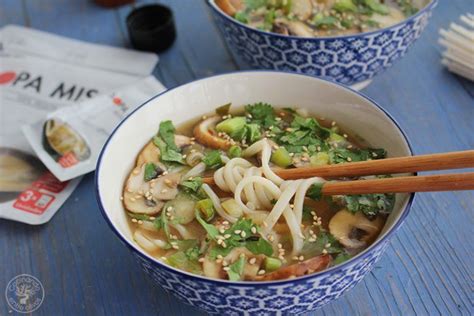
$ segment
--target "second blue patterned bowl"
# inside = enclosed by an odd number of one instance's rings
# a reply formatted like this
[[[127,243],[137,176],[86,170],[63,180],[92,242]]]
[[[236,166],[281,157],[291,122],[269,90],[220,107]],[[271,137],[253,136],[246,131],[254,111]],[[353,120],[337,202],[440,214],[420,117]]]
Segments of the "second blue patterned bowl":
[[[133,238],[121,200],[123,184],[135,162],[136,155],[156,132],[160,121],[170,119],[176,124],[181,124],[201,115],[213,111],[217,105],[231,103],[237,106],[261,101],[277,105],[293,105],[336,121],[348,132],[360,136],[373,146],[385,148],[391,157],[412,155],[412,151],[405,135],[393,118],[372,100],[339,84],[305,75],[272,71],[249,71],[220,75],[199,80],[169,90],[153,98],[139,107],[122,121],[109,138],[99,157],[96,174],[96,190],[98,202],[103,215],[110,227],[138,261],[144,270],[157,284],[183,301],[207,312],[222,315],[271,315],[294,314],[315,310],[336,299],[358,283],[375,265],[387,247],[389,242],[408,214],[415,194],[397,194],[396,204],[380,236],[370,247],[348,261],[324,271],[298,278],[271,282],[236,282],[212,279],[178,270],[149,255],[137,245]]]
[[[331,37],[301,37],[281,35],[252,28],[230,17],[220,10],[213,0],[207,0],[219,29],[233,53],[242,58],[253,68],[296,72],[329,79],[347,85],[357,85],[362,88],[378,73],[390,67],[395,61],[404,56],[408,49],[420,36],[437,4],[437,0],[425,0],[426,5],[414,15],[395,25],[375,31],[345,36]]]

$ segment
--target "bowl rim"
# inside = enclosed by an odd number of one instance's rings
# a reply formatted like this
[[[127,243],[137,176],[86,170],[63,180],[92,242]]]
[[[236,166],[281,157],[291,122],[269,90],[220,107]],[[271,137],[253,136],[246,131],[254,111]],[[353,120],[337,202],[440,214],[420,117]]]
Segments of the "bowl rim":
[[[401,215],[397,221],[385,232],[383,237],[377,240],[364,250],[348,260],[340,264],[318,272],[290,279],[270,281],[235,281],[215,279],[195,274],[175,268],[166,264],[151,256],[128,239],[123,236],[114,225],[107,214],[101,198],[99,184],[100,172],[104,154],[107,150],[109,143],[115,134],[128,119],[143,107],[151,104],[153,100],[182,87],[202,81],[214,78],[236,75],[260,73],[283,74],[286,76],[302,76],[307,79],[325,82],[347,90],[368,101],[374,107],[379,110],[391,120],[402,136],[408,148],[410,155],[413,155],[413,149],[410,140],[399,124],[392,115],[371,98],[358,91],[337,82],[323,78],[318,78],[310,75],[285,71],[271,70],[245,70],[243,71],[235,71],[223,73],[190,81],[186,83],[166,90],[152,97],[130,112],[114,129],[103,146],[98,158],[94,178],[94,189],[99,209],[101,213],[108,225],[124,244],[139,255],[152,261],[160,267],[172,273],[177,273],[187,277],[197,279],[202,282],[215,283],[222,285],[228,285],[254,287],[263,287],[302,281],[320,276],[331,274],[335,271],[340,270],[357,262],[362,261],[368,257],[376,247],[382,245],[385,241],[389,241],[391,237],[401,226],[410,212],[415,197],[415,193],[411,193],[405,206],[401,211]]]
[[[212,10],[232,23],[244,28],[248,30],[267,35],[288,39],[315,40],[332,40],[354,38],[364,36],[368,36],[377,33],[386,31],[397,27],[407,23],[412,20],[423,14],[427,11],[431,11],[437,4],[439,0],[431,0],[421,9],[413,15],[404,19],[398,23],[393,25],[367,32],[363,32],[354,34],[343,35],[337,36],[324,36],[312,37],[302,36],[284,35],[272,32],[260,30],[249,26],[245,24],[240,22],[224,13],[215,3],[215,0],[206,0],[206,2]]]

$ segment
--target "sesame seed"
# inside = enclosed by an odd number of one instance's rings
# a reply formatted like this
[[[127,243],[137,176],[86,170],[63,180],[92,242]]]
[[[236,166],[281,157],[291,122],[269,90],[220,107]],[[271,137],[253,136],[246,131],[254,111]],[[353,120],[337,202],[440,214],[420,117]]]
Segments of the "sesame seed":
[[[179,248],[179,246],[175,244],[172,244],[172,248],[178,250]]]
[[[217,255],[216,258],[219,259],[223,259],[223,256],[221,255]]]
[[[223,240],[221,246],[224,248],[228,247],[227,246],[225,242]]]
[[[218,245],[221,245],[223,241],[222,239],[218,239],[217,242]]]
[[[348,145],[347,148],[350,149],[354,146],[351,145]]]
[[[257,232],[257,228],[254,226],[251,227],[251,232],[254,234],[258,233]]]
[[[322,254],[327,254],[328,253],[326,249],[323,249],[322,252]]]
[[[199,258],[198,261],[201,262],[201,263],[205,261],[205,258]]]
[[[225,225],[229,225],[229,222],[227,221],[223,221],[222,224]]]
[[[207,117],[208,116],[204,115],[202,117],[203,120],[207,119]]]
[[[289,207],[293,209],[294,208],[294,204],[289,204]]]
[[[331,127],[332,125],[334,127],[336,124],[335,120],[334,122],[333,120],[331,123]]]
[[[343,136],[345,138],[349,137],[348,136],[348,135],[344,133]]]
[[[266,273],[266,271],[262,269],[260,270],[259,270],[257,274],[260,275],[262,275]]]
[[[137,223],[137,219],[133,218],[130,220],[135,223]]]
[[[235,229],[234,234],[238,235],[243,231],[239,230],[236,230]]]
[[[132,197],[129,199],[133,202],[137,201],[136,200],[136,199]]]
[[[316,212],[315,211],[311,211],[310,214],[314,216],[316,215]]]
[[[246,232],[244,231],[242,231],[240,235],[243,239],[244,238],[246,237]]]
[[[253,265],[254,264],[256,263],[256,258],[254,257],[249,259],[249,264]]]
[[[268,227],[268,223],[264,221],[263,223],[262,223],[264,227]]]
[[[219,232],[222,234],[226,233],[225,232],[225,230],[226,229],[223,228],[219,229]]]
[[[280,117],[276,117],[275,119],[276,121],[280,121],[283,119]]]
[[[298,256],[294,256],[293,258],[292,256],[292,260],[296,260],[295,261],[299,260]]]
[[[284,248],[282,247],[284,246],[280,243],[278,243],[277,247],[280,249]]]
[[[325,248],[327,248],[331,247],[331,243],[326,243],[325,246]]]
[[[304,255],[303,257],[302,255],[298,257],[299,262],[300,261],[303,261],[304,259]]]
[[[229,263],[225,260],[223,260],[222,263],[223,266],[227,266],[228,264]]]
[[[153,221],[154,219],[155,221],[156,217],[152,216],[148,218]]]
[[[226,266],[224,267],[223,268],[224,271],[229,271],[230,269],[230,267]]]
[[[225,234],[224,237],[225,239],[229,239],[231,236],[231,234]]]
[[[269,235],[268,238],[272,243],[274,240],[274,236],[273,235]]]
[[[143,224],[143,221],[142,220],[138,220],[138,224],[141,224],[139,225]]]
[[[123,201],[123,196],[120,196],[120,200]]]
[[[172,183],[171,180],[167,179],[166,180],[165,178],[164,183],[168,185]]]
[[[161,193],[165,193],[169,191],[167,189],[163,189],[162,188]]]
[[[243,253],[242,253],[238,256],[241,258],[245,258],[245,254]]]
[[[173,207],[172,206],[168,206],[166,210],[167,211],[169,212],[173,210]]]
[[[352,158],[351,157],[347,157],[347,161],[350,162],[352,161]]]
[[[317,148],[317,151],[321,151],[321,147],[319,145]]]

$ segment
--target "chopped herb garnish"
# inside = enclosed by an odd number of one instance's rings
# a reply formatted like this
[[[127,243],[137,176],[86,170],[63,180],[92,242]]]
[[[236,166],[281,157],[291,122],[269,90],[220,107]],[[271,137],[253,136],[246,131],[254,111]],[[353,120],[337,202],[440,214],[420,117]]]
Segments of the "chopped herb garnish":
[[[363,0],[363,2],[368,8],[374,12],[382,15],[386,15],[389,14],[390,10],[387,6],[379,2],[381,1],[377,0]]]
[[[221,153],[217,150],[213,150],[206,153],[202,160],[202,162],[206,165],[207,169],[216,169],[222,166],[223,164],[221,157]]]
[[[184,190],[185,191],[189,193],[197,193],[200,189],[203,183],[202,178],[200,177],[194,177],[194,178],[186,180],[180,183],[180,185]]]
[[[335,237],[328,232],[322,230],[317,236],[316,241],[305,241],[302,249],[301,254],[306,257],[312,257],[322,255],[324,249],[327,254],[338,254],[343,252],[344,250],[341,244],[337,241]]]
[[[379,212],[386,213],[390,213],[394,207],[395,201],[395,194],[365,194],[363,195],[348,195],[344,196],[344,200],[347,208],[350,212],[355,213],[359,211],[370,217],[377,215]]]
[[[219,235],[219,232],[217,228],[213,225],[206,222],[201,216],[200,212],[196,210],[195,214],[197,220],[206,231],[209,238],[213,240],[215,240],[217,235]]]
[[[319,14],[317,14],[312,21],[314,26],[317,28],[331,28],[336,26],[338,21],[338,19],[332,16],[323,16]]]
[[[245,242],[245,247],[254,254],[256,255],[261,254],[263,254],[267,256],[271,256],[273,254],[273,250],[272,246],[269,242],[262,238],[258,238],[258,240],[250,240]]]
[[[227,271],[229,278],[229,280],[233,281],[237,281],[242,280],[245,264],[245,257],[242,256],[237,260],[229,266],[229,270]]]
[[[312,185],[311,185],[309,189],[307,190],[306,195],[308,197],[314,200],[318,201],[321,199],[322,195],[322,190],[324,183],[316,183]]]
[[[357,12],[357,6],[351,1],[353,0],[339,0],[333,5],[333,9],[340,13],[347,12]]]
[[[228,153],[229,157],[232,158],[241,157],[242,153],[242,149],[238,146],[234,145],[229,148]]]
[[[145,165],[144,176],[144,181],[148,182],[149,181],[156,178],[159,174],[159,170],[157,166],[153,163],[148,163]]]
[[[179,152],[168,147],[168,146],[162,138],[158,136],[153,137],[153,142],[160,150],[160,159],[165,162],[176,162],[184,165],[184,161],[182,156]]]
[[[246,106],[245,109],[248,114],[250,114],[252,124],[253,123],[267,128],[276,124],[275,118],[275,114],[273,108],[270,104],[264,103],[254,103],[256,104]]]

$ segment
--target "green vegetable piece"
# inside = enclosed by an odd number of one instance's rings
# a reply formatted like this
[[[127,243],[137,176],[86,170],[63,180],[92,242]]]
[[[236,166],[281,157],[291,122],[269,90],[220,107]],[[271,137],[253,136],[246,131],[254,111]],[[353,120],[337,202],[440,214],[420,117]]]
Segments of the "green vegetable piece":
[[[364,0],[364,4],[372,11],[382,15],[386,15],[390,13],[390,9],[385,5],[379,2],[381,1],[378,0]]]
[[[269,9],[265,15],[264,20],[264,25],[265,29],[270,30],[272,29],[273,25],[276,15],[275,11],[274,9]]]
[[[242,11],[240,11],[236,13],[234,17],[236,20],[242,23],[247,24],[248,22],[248,15],[244,12]]]
[[[197,259],[188,255],[188,251],[179,251],[169,256],[168,256],[166,260],[168,264],[174,267],[197,274],[202,274],[202,269]]]
[[[338,142],[338,143],[342,142],[346,142],[346,138],[345,138],[342,136],[336,133],[332,132],[329,137],[328,140],[328,141],[333,142]]]
[[[184,164],[184,160],[182,156],[179,152],[168,147],[168,146],[162,138],[158,136],[153,137],[153,142],[160,150],[160,157],[161,161],[170,162],[176,162],[182,164]]]
[[[324,16],[321,14],[317,14],[313,19],[313,25],[317,28],[330,28],[335,27],[338,21],[337,18],[336,18],[332,16]]]
[[[271,158],[271,162],[272,162],[281,167],[285,168],[291,165],[292,163],[292,159],[287,150],[283,147],[279,147],[276,151],[273,152]]]
[[[266,6],[268,0],[244,0],[245,5],[248,9],[253,10],[255,10],[262,7]]]
[[[217,228],[213,225],[208,223],[203,219],[202,218],[200,213],[197,209],[195,213],[197,220],[206,231],[209,238],[215,240],[217,235],[219,235],[219,232]]]
[[[318,201],[321,199],[322,195],[322,190],[324,183],[315,183],[307,190],[306,195],[308,197],[314,200]]]
[[[206,153],[202,160],[202,162],[206,165],[207,169],[216,169],[221,166],[222,166],[223,162],[222,161],[220,152],[217,150],[213,150]]]
[[[333,9],[340,13],[347,12],[357,12],[357,6],[351,1],[353,0],[339,0],[333,5]]]
[[[256,103],[252,105],[247,105],[245,108],[246,112],[251,115],[251,122],[263,126],[265,129],[271,126],[276,125],[275,114],[273,108],[270,104],[264,103]]]
[[[245,257],[242,256],[236,261],[229,266],[229,270],[227,271],[229,278],[229,280],[234,281],[238,281],[242,280],[245,264]]]
[[[282,266],[282,262],[279,259],[270,257],[266,257],[264,260],[264,268],[266,272],[271,272],[277,270]]]
[[[245,128],[246,124],[246,120],[245,117],[234,117],[225,120],[216,125],[216,130],[219,132],[223,132],[227,134],[232,137],[232,135],[238,134],[241,130]]]
[[[179,184],[184,190],[193,193],[197,193],[201,187],[203,183],[202,178],[200,177],[195,177],[191,179],[193,180],[188,179]]]
[[[154,163],[148,163],[145,165],[144,176],[144,181],[147,182],[151,180],[156,178],[158,175],[159,174],[157,168]]]
[[[242,153],[242,150],[239,146],[235,145],[234,145],[229,148],[228,153],[229,157],[232,158],[241,157]]]
[[[195,206],[196,209],[199,213],[204,221],[208,222],[214,218],[215,214],[215,210],[211,199],[204,199],[199,201],[198,201]]]
[[[344,28],[348,29],[352,28],[353,24],[353,22],[352,21],[348,19],[343,19],[345,20],[341,20],[341,24]]]
[[[247,129],[247,133],[246,137],[249,144],[251,144],[257,141],[262,138],[262,134],[261,134],[259,125],[257,124],[247,124],[245,128]]]
[[[163,140],[166,144],[169,149],[177,151],[178,149],[175,143],[174,139],[175,129],[171,121],[169,120],[165,120],[167,121],[162,121],[159,126],[159,135]]]
[[[255,240],[246,241],[245,246],[251,252],[256,255],[261,254],[263,254],[267,256],[271,256],[273,254],[273,250],[272,246],[269,242],[262,238],[259,238],[259,239],[255,241]]]
[[[310,157],[310,162],[312,166],[320,166],[329,164],[329,155],[325,152],[319,152],[314,155]]]
[[[346,253],[341,253],[337,255],[332,264],[335,266],[336,265],[338,265],[348,260],[352,257],[350,254]]]
[[[216,114],[223,116],[228,114],[231,106],[231,103],[227,103],[215,109]]]

